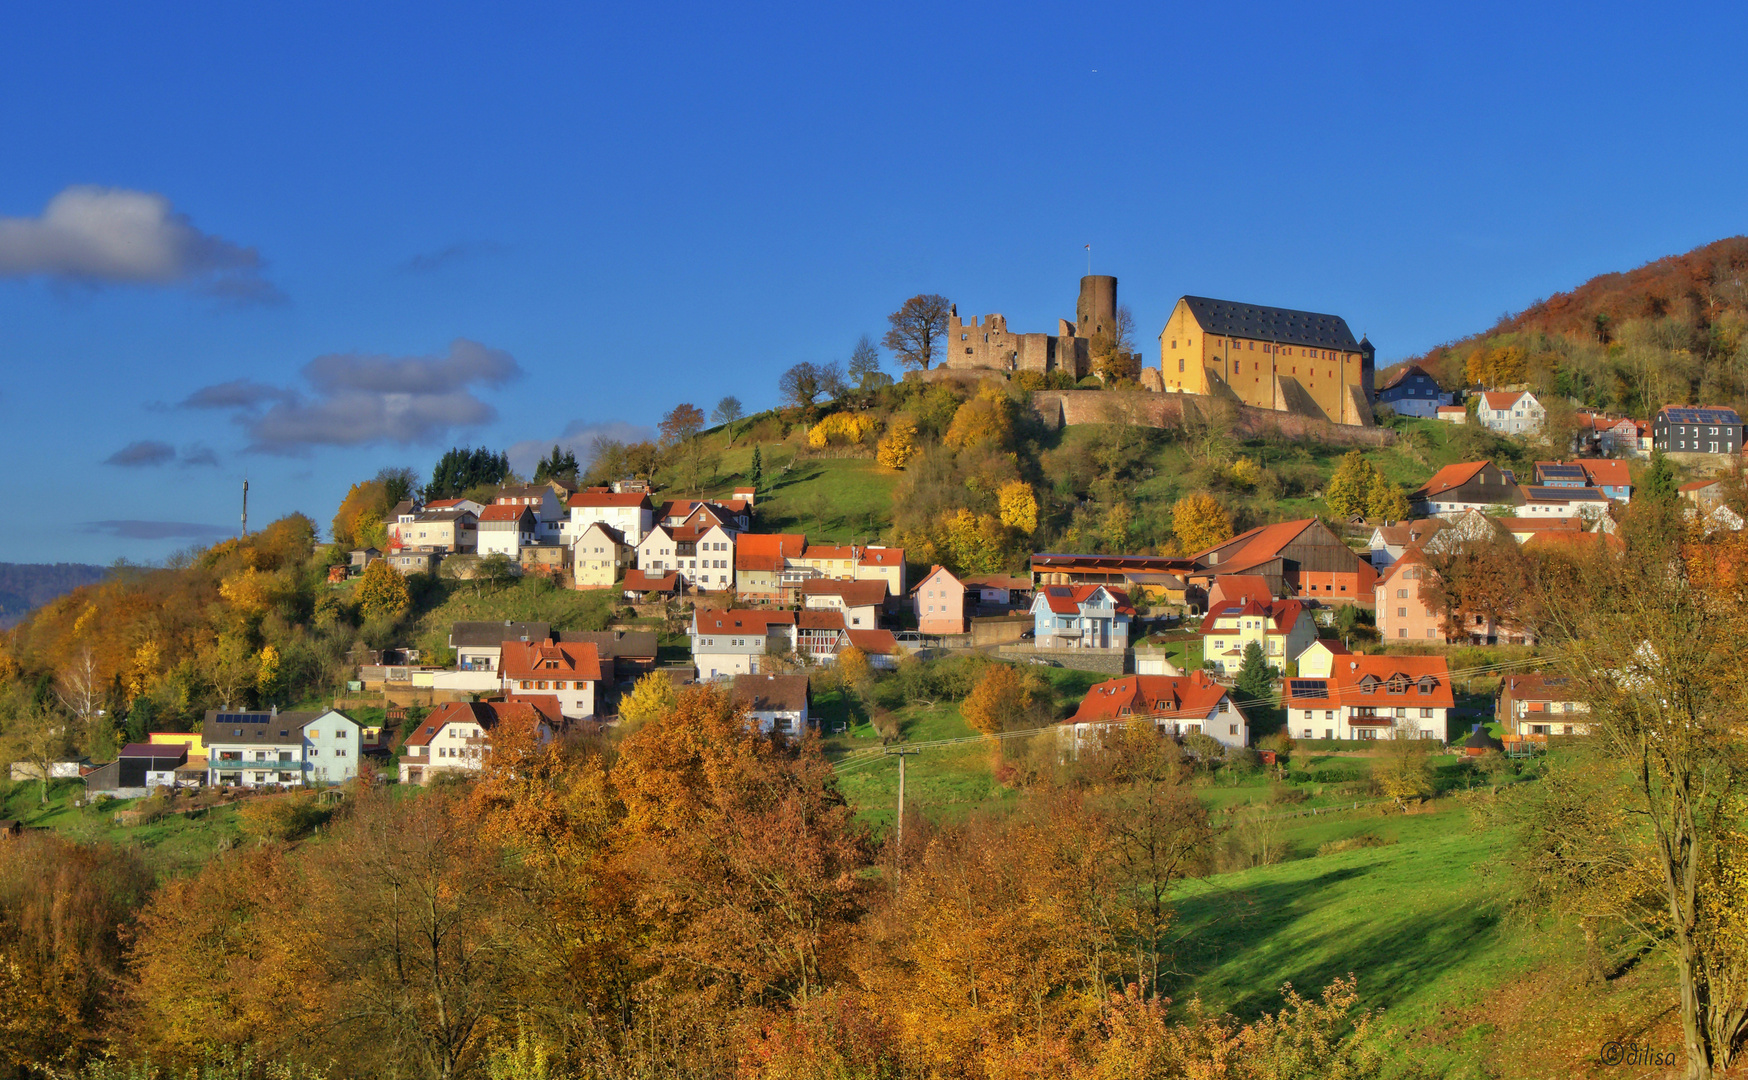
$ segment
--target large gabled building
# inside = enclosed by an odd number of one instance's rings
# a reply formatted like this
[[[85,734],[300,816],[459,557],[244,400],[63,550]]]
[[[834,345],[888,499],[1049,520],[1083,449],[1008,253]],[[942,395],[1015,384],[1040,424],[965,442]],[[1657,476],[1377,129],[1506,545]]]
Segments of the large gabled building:
[[[1275,597],[1292,596],[1336,606],[1346,603],[1370,605],[1377,574],[1369,560],[1360,557],[1321,521],[1313,518],[1256,527],[1193,556],[1196,569],[1190,573],[1191,583],[1210,588],[1215,578],[1236,575],[1261,577]]]
[[[1162,389],[1172,392],[1225,397],[1250,406],[1325,419],[1339,424],[1372,425],[1376,353],[1366,339],[1355,340],[1345,320],[1338,316],[1184,295],[1178,302],[1159,335]]]

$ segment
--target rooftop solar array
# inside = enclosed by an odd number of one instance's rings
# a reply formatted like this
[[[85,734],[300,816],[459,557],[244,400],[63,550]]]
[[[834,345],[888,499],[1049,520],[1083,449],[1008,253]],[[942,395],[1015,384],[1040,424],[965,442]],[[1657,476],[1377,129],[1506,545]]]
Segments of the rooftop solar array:
[[[1743,423],[1737,413],[1731,409],[1687,408],[1667,408],[1662,411],[1670,422],[1697,424],[1737,425]]]
[[[1289,696],[1296,698],[1328,698],[1327,683],[1323,680],[1289,679],[1288,683],[1289,687]]]
[[[272,714],[264,712],[256,712],[252,713],[221,713],[214,718],[219,724],[267,724],[272,718]]]

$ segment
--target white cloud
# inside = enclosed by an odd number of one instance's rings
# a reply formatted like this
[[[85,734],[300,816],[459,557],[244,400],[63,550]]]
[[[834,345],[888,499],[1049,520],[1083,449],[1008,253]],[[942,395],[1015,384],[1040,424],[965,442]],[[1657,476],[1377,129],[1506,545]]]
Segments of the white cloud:
[[[116,188],[72,185],[53,197],[38,218],[0,218],[0,277],[43,276],[92,284],[196,285],[211,293],[239,299],[277,299],[278,291],[259,276],[263,263],[257,251],[200,231],[162,195]]]
[[[472,386],[500,387],[523,374],[511,354],[465,339],[456,339],[444,355],[403,357],[357,354],[331,354],[314,358],[302,370],[312,393],[240,380],[200,388],[182,402],[186,407],[234,409],[235,418],[251,435],[251,451],[283,455],[301,454],[316,445],[353,446],[389,441],[403,445],[436,442],[457,429],[488,423],[497,418],[497,409],[474,395]]]
[[[593,458],[592,443],[598,437],[629,443],[654,440],[656,434],[653,428],[617,420],[592,423],[581,420],[574,420],[568,423],[561,434],[555,438],[525,440],[512,444],[507,452],[513,469],[523,475],[530,475],[538,462],[548,456],[554,445],[574,453],[580,466],[586,470]]]

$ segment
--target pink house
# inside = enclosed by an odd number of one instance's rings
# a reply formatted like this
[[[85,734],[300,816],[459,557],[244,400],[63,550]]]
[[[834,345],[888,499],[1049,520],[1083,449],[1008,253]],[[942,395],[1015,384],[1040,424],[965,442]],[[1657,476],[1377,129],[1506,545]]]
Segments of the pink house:
[[[919,582],[912,595],[913,609],[916,615],[919,631],[928,634],[958,634],[966,631],[966,612],[967,586],[943,567],[937,565]]]

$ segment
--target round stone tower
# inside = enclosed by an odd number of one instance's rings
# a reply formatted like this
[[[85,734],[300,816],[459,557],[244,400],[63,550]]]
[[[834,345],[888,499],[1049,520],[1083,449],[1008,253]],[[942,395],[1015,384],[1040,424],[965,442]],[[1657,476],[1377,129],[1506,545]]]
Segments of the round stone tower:
[[[1115,276],[1103,275],[1091,275],[1080,278],[1080,292],[1077,304],[1077,337],[1092,338],[1101,330],[1114,327],[1117,307],[1117,280]]]

